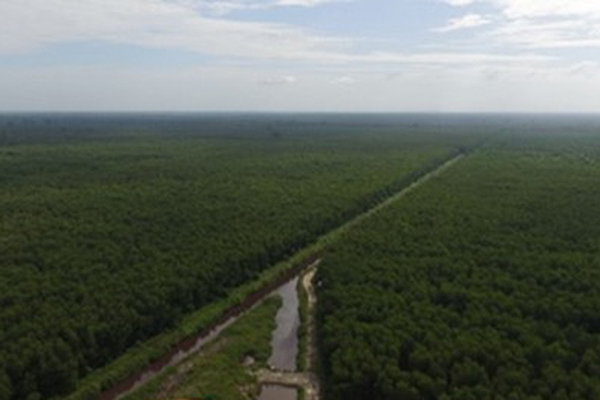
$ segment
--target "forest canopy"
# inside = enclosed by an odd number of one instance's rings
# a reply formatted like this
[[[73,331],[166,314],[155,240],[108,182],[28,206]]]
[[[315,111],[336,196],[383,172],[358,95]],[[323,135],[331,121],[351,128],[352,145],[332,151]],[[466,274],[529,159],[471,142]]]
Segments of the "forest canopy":
[[[318,275],[318,332],[327,400],[349,399],[510,400],[600,399],[600,201],[600,138],[596,135],[535,136],[524,133],[496,139],[350,232],[326,254]]]
[[[65,395],[76,388],[81,379],[142,341],[173,327],[183,316],[227,295],[236,287],[255,278],[262,270],[285,258],[334,227],[390,195],[417,172],[456,154],[465,146],[475,143],[475,136],[453,131],[447,134],[374,122],[341,123],[338,119],[323,120],[226,117],[78,116],[0,116],[0,220],[0,399],[39,399]]]

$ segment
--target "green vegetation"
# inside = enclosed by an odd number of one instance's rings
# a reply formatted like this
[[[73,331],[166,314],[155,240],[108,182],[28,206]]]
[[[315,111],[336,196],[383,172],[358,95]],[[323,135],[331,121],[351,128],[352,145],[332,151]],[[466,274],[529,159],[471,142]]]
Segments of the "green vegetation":
[[[122,400],[144,400],[154,398],[196,398],[212,394],[215,400],[243,400],[256,398],[260,389],[254,376],[250,373],[250,369],[264,368],[271,353],[270,341],[275,324],[275,316],[281,304],[281,298],[276,296],[269,298],[262,304],[250,312],[222,333],[220,337],[206,346],[203,351],[184,360],[179,365],[170,368],[142,387],[129,395],[125,396]],[[255,362],[250,366],[243,365],[248,356]]]
[[[96,397],[103,388],[108,388],[129,376],[132,372],[139,371],[164,354],[181,341],[192,336],[221,321],[224,314],[229,310],[241,304],[246,298],[262,289],[271,283],[276,281],[294,266],[300,264],[303,260],[300,256],[292,258],[286,262],[282,262],[264,272],[256,279],[237,288],[226,297],[218,300],[184,317],[176,327],[158,335],[145,342],[137,344],[116,360],[86,376],[80,383],[76,391],[67,396],[67,400],[85,400]]]
[[[600,232],[600,138],[596,135],[570,135],[558,136],[516,136],[500,139],[466,158],[347,233],[341,241],[327,252],[318,273],[318,334],[327,399],[423,399],[456,400],[515,399],[600,399]]]
[[[275,270],[265,271],[336,227],[367,209],[474,142],[476,137],[455,132],[442,134],[385,124],[359,123],[351,125],[334,121],[288,120],[276,123],[265,119],[189,118],[5,116],[0,119],[3,144],[0,148],[0,337],[0,399],[50,398],[78,391],[74,398],[90,398],[144,365],[184,337],[215,322],[223,311],[236,303],[270,277],[290,264],[280,264]],[[125,352],[126,356],[103,368]]]

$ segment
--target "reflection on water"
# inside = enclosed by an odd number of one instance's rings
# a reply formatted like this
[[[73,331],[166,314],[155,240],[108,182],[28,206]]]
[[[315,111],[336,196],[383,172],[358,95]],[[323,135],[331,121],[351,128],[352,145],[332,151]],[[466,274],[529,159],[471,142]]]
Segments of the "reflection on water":
[[[299,302],[297,290],[298,278],[296,278],[279,288],[276,293],[280,295],[282,299],[282,305],[276,316],[276,327],[273,333],[271,344],[272,348],[272,352],[268,362],[272,368],[282,371],[294,372],[296,369],[296,359],[298,351],[298,329],[300,324],[299,311]],[[287,387],[279,385],[262,385],[259,400],[297,400],[297,389]]]
[[[299,302],[297,288],[298,278],[295,278],[277,290],[277,293],[282,297],[283,303],[276,316],[276,329],[274,330],[271,343],[272,347],[272,354],[268,361],[269,365],[278,370],[293,372],[296,370],[296,361],[298,349],[298,329],[300,324],[299,311]]]
[[[295,389],[277,385],[263,385],[259,399],[260,400],[297,400],[297,389]]]

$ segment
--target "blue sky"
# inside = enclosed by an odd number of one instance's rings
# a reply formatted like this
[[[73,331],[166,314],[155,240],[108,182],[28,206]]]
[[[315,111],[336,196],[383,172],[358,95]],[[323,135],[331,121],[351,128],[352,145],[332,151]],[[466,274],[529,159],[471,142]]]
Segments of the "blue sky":
[[[593,0],[0,0],[0,110],[91,111],[415,111],[600,112],[600,2]]]

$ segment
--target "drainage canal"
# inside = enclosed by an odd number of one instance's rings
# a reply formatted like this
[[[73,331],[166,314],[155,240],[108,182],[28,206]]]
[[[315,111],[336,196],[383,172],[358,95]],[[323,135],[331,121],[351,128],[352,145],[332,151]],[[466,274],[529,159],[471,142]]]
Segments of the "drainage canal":
[[[299,277],[296,277],[286,284],[280,287],[275,293],[281,296],[282,300],[282,305],[276,316],[276,327],[273,333],[271,344],[272,346],[272,352],[268,361],[269,367],[273,370],[287,372],[295,372],[297,367],[296,362],[298,350],[298,329],[300,325],[299,306],[299,301],[297,289]],[[261,389],[259,400],[297,400],[297,389],[279,385],[263,385]]]

